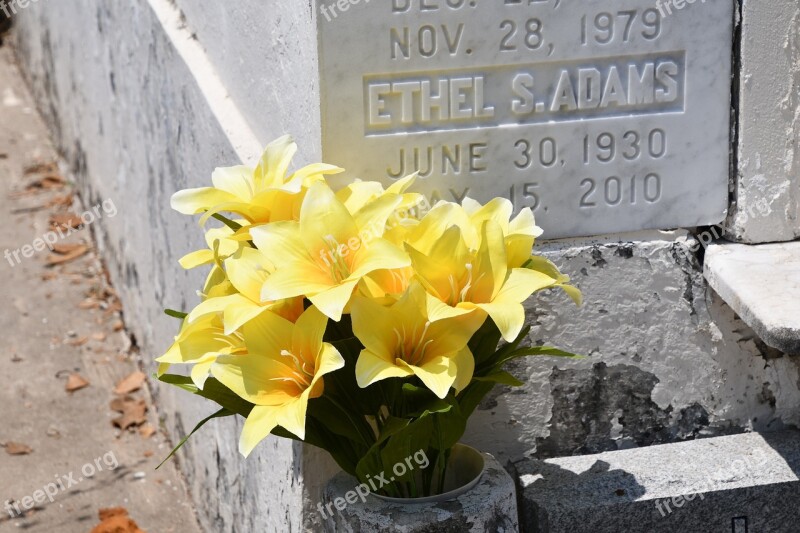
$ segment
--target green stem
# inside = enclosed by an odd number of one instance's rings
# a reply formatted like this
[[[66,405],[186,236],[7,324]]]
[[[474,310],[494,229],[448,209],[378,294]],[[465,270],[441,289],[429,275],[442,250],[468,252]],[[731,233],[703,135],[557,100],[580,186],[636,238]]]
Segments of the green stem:
[[[327,399],[343,413],[354,426],[361,435],[364,444],[369,448],[376,442],[373,430],[363,418],[359,424],[358,419],[353,419],[350,411],[345,408],[332,396],[328,396]]]

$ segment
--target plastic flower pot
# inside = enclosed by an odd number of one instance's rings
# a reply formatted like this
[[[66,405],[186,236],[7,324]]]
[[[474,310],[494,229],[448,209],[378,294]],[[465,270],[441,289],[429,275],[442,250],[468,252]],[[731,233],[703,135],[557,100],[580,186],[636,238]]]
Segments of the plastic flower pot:
[[[457,444],[452,451],[442,494],[419,498],[392,498],[375,493],[363,494],[358,492],[359,483],[356,479],[344,473],[337,474],[326,486],[321,507],[325,512],[319,512],[323,532],[349,532],[390,531],[402,533],[466,532],[507,533],[518,531],[518,521],[515,489],[513,480],[496,459],[488,454],[482,454],[469,446]]]

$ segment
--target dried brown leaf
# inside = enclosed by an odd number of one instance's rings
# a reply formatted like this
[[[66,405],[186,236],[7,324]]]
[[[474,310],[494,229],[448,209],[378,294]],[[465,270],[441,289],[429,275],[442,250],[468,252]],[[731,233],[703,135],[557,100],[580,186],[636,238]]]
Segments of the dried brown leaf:
[[[119,395],[125,395],[139,390],[144,383],[146,376],[145,374],[139,371],[135,371],[117,383],[114,392]]]
[[[47,262],[47,266],[53,266],[66,263],[76,259],[87,253],[89,249],[87,246],[82,245],[71,252],[63,255],[49,255]]]
[[[146,533],[129,517],[127,509],[122,508],[114,508],[110,509],[102,509],[98,512],[101,523],[93,528],[91,533]]]
[[[143,399],[136,400],[127,398],[120,402],[117,406],[121,416],[112,420],[113,424],[120,429],[125,430],[131,427],[135,427],[140,426],[146,422],[147,405]],[[115,407],[114,402],[112,402],[112,408]]]
[[[39,162],[41,163],[36,163],[26,166],[23,171],[24,175],[40,174],[49,173],[54,173],[58,172],[58,166],[56,162]]]
[[[60,207],[67,208],[71,206],[74,202],[74,198],[73,194],[69,193],[64,195],[59,195],[47,202],[47,207]]]
[[[12,455],[27,455],[33,452],[32,448],[25,444],[10,441],[5,444],[5,450],[7,454]]]
[[[81,309],[96,309],[100,307],[100,302],[91,298],[88,298],[84,300],[77,306]]]
[[[68,229],[78,229],[82,224],[81,218],[73,213],[65,213],[63,214],[55,214],[50,216],[50,225],[55,228]]]
[[[71,393],[89,386],[91,384],[87,380],[77,373],[73,373],[69,375],[65,388],[66,391]]]
[[[85,345],[88,341],[89,340],[88,336],[84,336],[79,338],[78,338],[68,341],[67,344],[77,347]]]
[[[55,254],[65,255],[73,252],[86,246],[81,244],[69,243],[58,243],[53,245],[52,250]]]

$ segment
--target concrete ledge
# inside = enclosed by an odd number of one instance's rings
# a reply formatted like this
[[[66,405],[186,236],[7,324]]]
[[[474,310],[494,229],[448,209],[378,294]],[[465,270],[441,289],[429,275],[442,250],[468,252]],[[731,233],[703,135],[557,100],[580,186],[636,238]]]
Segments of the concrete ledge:
[[[792,531],[800,521],[800,479],[800,431],[762,434],[752,433],[592,455],[543,460],[527,459],[515,463],[521,510],[521,531],[540,533],[570,532],[615,533],[622,531],[657,533],[662,532],[717,532],[752,533]]]
[[[704,270],[705,276],[711,286],[720,296],[759,336],[768,345],[789,354],[800,354],[800,242],[753,245],[726,243],[710,245],[706,251]]]

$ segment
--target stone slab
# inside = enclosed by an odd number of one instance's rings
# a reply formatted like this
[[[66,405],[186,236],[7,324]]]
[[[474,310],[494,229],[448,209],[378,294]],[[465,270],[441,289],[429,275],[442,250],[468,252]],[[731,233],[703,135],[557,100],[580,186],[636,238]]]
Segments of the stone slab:
[[[476,487],[455,500],[447,502],[409,505],[390,503],[369,495],[363,503],[359,500],[328,517],[322,521],[322,530],[328,533],[356,533],[372,531],[389,531],[400,533],[472,532],[477,533],[514,533],[518,531],[517,503],[514,482],[498,461],[488,454],[484,454],[486,465],[482,478]],[[359,484],[353,477],[340,472],[326,487],[321,507],[355,489]]]
[[[420,186],[434,199],[459,200],[467,195],[485,202],[497,195],[511,198],[517,208],[533,207],[549,238],[716,224],[725,218],[728,197],[730,68],[734,3],[727,1],[697,3],[682,10],[660,11],[652,0],[584,2],[579,7],[555,0],[480,2],[465,0],[398,0],[374,2],[317,0],[320,52],[320,80],[324,158],[349,170],[339,177],[343,183],[357,177],[387,181],[420,170]]]
[[[751,533],[795,531],[800,517],[800,508],[797,504],[800,493],[800,432],[787,431],[776,433],[751,433],[591,455],[545,460],[526,459],[515,464],[521,504],[522,531],[539,533],[564,532],[616,533],[622,531],[657,533],[662,532],[702,533],[715,532]]]
[[[706,278],[711,286],[721,297],[761,338],[768,345],[789,354],[800,354],[800,242],[753,245],[726,243],[710,245],[706,252],[704,268]]]

